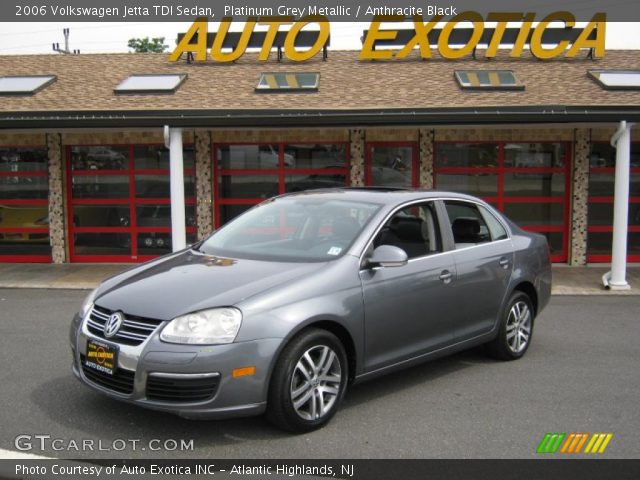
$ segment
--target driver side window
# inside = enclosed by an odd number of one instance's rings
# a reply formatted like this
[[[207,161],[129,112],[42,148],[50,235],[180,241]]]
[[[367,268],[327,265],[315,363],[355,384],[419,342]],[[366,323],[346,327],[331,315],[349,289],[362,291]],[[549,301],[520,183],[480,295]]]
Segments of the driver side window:
[[[442,243],[435,210],[433,202],[409,206],[395,213],[387,222],[378,234],[374,241],[374,248],[383,245],[393,245],[405,251],[409,259],[415,258],[442,252]]]

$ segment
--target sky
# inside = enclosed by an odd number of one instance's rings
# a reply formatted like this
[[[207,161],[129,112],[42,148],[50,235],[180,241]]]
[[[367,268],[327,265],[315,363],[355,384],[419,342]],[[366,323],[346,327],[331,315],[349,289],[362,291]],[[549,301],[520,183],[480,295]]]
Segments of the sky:
[[[35,54],[52,53],[52,43],[56,42],[64,46],[63,28],[70,28],[70,50],[78,49],[83,53],[128,52],[127,43],[131,37],[165,37],[165,43],[173,49],[177,32],[186,32],[192,22],[136,23],[131,22],[115,23],[106,22],[98,23],[63,22],[53,23],[12,23],[0,22],[0,55],[19,54]],[[605,49],[640,49],[640,23],[622,22],[611,22],[607,24],[606,41]],[[363,31],[369,24],[353,22],[333,22],[331,26],[331,48],[335,50],[344,49],[360,49],[361,45],[360,38]],[[217,28],[214,22],[208,28],[214,32]],[[242,28],[238,21],[238,27],[231,30]]]

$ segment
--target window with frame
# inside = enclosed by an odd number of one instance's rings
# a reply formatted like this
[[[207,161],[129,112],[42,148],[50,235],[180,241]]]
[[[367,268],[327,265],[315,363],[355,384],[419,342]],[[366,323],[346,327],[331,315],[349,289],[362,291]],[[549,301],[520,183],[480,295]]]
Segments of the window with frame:
[[[68,218],[71,261],[143,261],[171,251],[171,208],[169,174],[169,151],[161,145],[97,145],[93,146],[73,146],[67,148],[69,213]],[[187,243],[195,242],[196,226],[193,147],[184,146],[185,212]]]
[[[320,143],[283,143],[241,144],[216,144],[213,149],[214,162],[215,224],[219,227],[265,199],[282,194],[316,189],[342,187],[350,185],[349,168],[348,143]]]
[[[595,142],[591,145],[589,175],[588,219],[587,236],[587,261],[592,263],[611,262],[612,237],[613,229],[613,210],[615,178],[616,150],[609,143],[601,142]],[[633,142],[631,146],[629,197],[628,214],[627,259],[631,262],[640,262],[640,142]]]
[[[475,204],[459,201],[448,200],[444,202],[449,219],[456,249],[464,248],[492,241],[491,231],[479,209]]]
[[[410,142],[369,142],[367,145],[367,154],[365,176],[366,185],[375,186],[407,188],[418,187],[418,153],[417,144]]]
[[[569,219],[570,146],[569,142],[436,142],[434,156],[434,186],[441,190],[466,193],[480,197],[526,230],[537,232],[546,236],[552,253],[551,257],[553,262],[566,262],[568,257]]]
[[[0,262],[51,262],[51,254],[49,231],[48,198],[49,191],[48,176],[48,155],[46,147],[19,147],[1,146],[0,151]]]
[[[413,205],[397,211],[384,225],[374,240],[373,244],[375,248],[381,245],[391,245],[400,248],[406,252],[409,259],[416,258],[442,252],[442,239],[433,202]]]

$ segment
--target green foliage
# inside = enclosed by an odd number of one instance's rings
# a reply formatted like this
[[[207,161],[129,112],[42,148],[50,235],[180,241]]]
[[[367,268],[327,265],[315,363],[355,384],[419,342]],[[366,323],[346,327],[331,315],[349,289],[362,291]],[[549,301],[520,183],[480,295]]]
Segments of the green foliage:
[[[161,53],[170,47],[164,43],[165,38],[161,37],[153,38],[146,37],[144,38],[133,38],[129,39],[128,43],[128,47],[136,53],[147,53],[145,52]]]

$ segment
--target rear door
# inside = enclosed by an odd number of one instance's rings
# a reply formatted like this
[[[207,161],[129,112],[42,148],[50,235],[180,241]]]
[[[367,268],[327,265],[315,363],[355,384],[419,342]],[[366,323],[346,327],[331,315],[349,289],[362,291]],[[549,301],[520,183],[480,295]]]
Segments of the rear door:
[[[458,305],[466,310],[458,322],[455,335],[458,342],[486,333],[492,329],[497,321],[513,269],[514,254],[511,241],[504,226],[487,208],[474,202],[455,200],[445,200],[444,205],[449,218],[449,223],[455,246],[454,255],[457,274],[457,283]]]
[[[424,202],[403,208],[390,217],[372,243],[370,250],[384,244],[396,246],[406,251],[410,261],[405,266],[397,267],[362,268],[360,272],[365,306],[365,367],[369,372],[440,348],[453,342],[455,324],[460,320],[456,318],[460,310],[456,298],[455,265],[452,253],[443,253],[443,242],[434,202]]]

